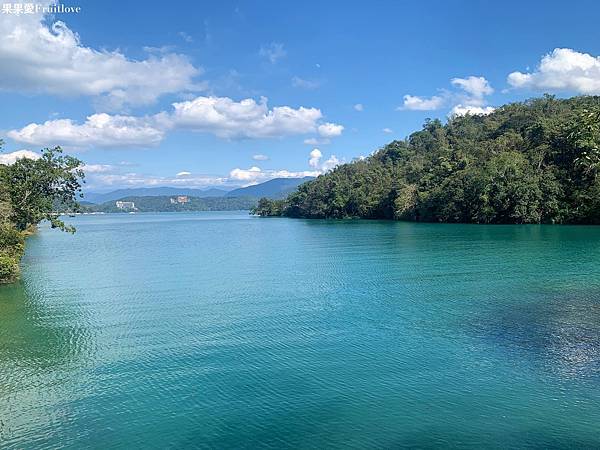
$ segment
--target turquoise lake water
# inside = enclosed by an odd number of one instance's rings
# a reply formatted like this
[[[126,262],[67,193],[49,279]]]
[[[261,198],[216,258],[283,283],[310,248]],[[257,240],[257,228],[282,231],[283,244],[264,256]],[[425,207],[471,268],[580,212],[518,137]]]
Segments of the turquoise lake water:
[[[312,221],[277,218],[263,219],[236,212],[83,216],[71,219],[79,231],[73,236],[44,228],[28,240],[21,284],[0,288],[0,448],[395,448],[411,447],[502,448],[600,448],[600,227],[443,225],[363,221]]]

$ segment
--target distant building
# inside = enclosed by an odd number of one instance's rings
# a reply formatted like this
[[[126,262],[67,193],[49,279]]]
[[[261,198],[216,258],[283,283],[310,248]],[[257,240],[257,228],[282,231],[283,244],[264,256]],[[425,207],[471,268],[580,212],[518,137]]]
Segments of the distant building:
[[[188,196],[178,196],[175,198],[170,198],[170,203],[173,204],[182,204],[190,202]]]
[[[135,204],[134,202],[122,201],[116,201],[116,207],[123,210],[135,210]]]

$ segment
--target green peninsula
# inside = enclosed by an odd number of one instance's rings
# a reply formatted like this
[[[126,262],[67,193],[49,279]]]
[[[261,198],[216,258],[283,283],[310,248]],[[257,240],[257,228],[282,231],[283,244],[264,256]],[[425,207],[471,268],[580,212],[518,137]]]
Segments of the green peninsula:
[[[370,156],[339,166],[332,171],[302,185],[284,200],[261,199],[253,213],[263,216],[282,216],[304,218],[346,218],[391,219],[431,222],[490,223],[518,224],[529,223],[555,223],[600,224],[600,96],[588,96],[560,99],[548,96],[503,106],[488,115],[469,115],[452,117],[444,124],[438,120],[427,120],[422,128],[405,139],[392,142]]]

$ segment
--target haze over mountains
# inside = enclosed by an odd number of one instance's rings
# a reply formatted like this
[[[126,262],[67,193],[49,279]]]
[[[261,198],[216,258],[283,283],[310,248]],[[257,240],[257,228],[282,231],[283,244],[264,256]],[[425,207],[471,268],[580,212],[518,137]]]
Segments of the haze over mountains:
[[[315,177],[304,177],[302,178],[276,178],[259,184],[237,189],[227,192],[226,196],[231,197],[241,197],[246,196],[259,198],[263,197],[280,199],[285,197],[296,189],[302,183],[312,180]]]
[[[209,189],[205,190],[201,189],[186,188],[166,187],[155,187],[151,188],[142,188],[120,189],[104,193],[96,193],[90,192],[84,194],[84,201],[97,204],[119,200],[126,197],[143,197],[166,196],[186,195],[196,197],[221,197],[229,192],[225,190],[216,189]]]
[[[99,193],[87,192],[84,196],[84,202],[99,204],[118,200],[131,197],[154,197],[184,195],[192,197],[198,197],[202,198],[213,197],[249,197],[258,198],[265,197],[273,199],[280,199],[285,197],[294,190],[301,184],[312,179],[312,177],[306,177],[302,178],[276,178],[259,184],[241,188],[234,189],[229,191],[215,188],[205,189],[170,187],[137,188],[125,189],[120,189],[105,193]]]

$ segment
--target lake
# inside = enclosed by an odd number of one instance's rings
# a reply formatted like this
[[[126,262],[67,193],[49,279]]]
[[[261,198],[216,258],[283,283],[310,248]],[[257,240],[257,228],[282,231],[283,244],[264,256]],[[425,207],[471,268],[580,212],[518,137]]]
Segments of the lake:
[[[243,212],[82,216],[68,220],[79,229],[73,236],[43,227],[28,240],[21,284],[0,288],[0,447],[5,448],[307,448],[498,447],[562,448],[600,447],[600,227],[568,226],[491,226],[362,221],[331,221],[252,217]]]

